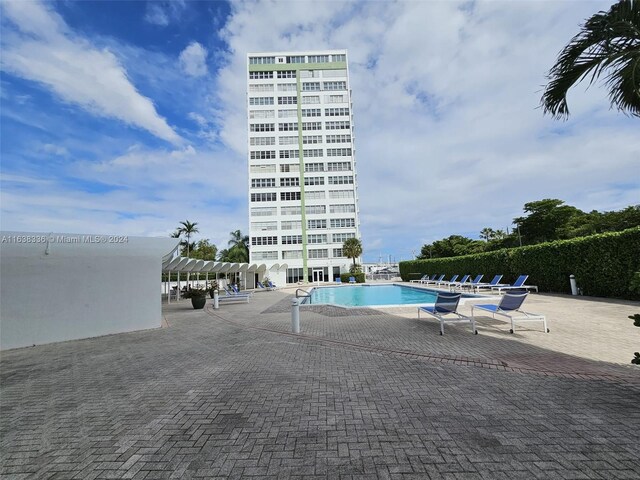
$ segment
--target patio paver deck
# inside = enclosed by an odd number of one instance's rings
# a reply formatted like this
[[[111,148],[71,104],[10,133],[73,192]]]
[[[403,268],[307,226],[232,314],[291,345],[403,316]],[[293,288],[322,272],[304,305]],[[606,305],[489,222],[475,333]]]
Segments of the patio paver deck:
[[[219,310],[193,311],[187,301],[165,306],[166,328],[2,352],[1,361],[0,475],[4,478],[441,478],[453,479],[550,478],[637,478],[640,474],[637,445],[640,422],[638,368],[615,363],[616,353],[562,352],[572,331],[563,319],[550,317],[551,335],[529,328],[510,337],[503,325],[481,324],[479,336],[471,335],[466,327],[447,327],[445,336],[437,336],[437,323],[413,319],[410,312],[373,312],[350,315],[320,309],[301,312],[303,336],[289,335],[288,291],[258,292],[249,304],[226,305]],[[541,296],[531,303],[531,310],[547,301],[550,313],[562,308],[563,299]],[[636,307],[621,303],[622,313]]]

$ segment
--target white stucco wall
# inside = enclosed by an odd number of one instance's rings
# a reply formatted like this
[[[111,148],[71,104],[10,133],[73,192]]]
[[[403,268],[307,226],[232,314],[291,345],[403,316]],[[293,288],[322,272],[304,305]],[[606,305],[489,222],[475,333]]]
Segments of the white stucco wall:
[[[161,297],[158,287],[160,282],[162,259],[174,249],[177,243],[176,239],[166,238],[117,237],[76,234],[0,232],[0,329],[0,349],[5,349],[161,327]],[[33,239],[31,243],[15,241],[20,237]],[[65,243],[65,239],[78,239],[79,243]]]

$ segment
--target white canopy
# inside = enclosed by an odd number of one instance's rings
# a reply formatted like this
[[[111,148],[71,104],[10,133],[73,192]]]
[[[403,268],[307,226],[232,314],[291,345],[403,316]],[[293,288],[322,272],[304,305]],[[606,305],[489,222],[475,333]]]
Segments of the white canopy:
[[[162,271],[166,273],[205,273],[209,272],[214,273],[265,273],[267,269],[272,271],[279,270],[285,270],[289,267],[286,263],[280,264],[276,264],[270,267],[265,264],[232,263],[226,262],[208,261],[178,256],[174,258],[165,258],[163,262]]]

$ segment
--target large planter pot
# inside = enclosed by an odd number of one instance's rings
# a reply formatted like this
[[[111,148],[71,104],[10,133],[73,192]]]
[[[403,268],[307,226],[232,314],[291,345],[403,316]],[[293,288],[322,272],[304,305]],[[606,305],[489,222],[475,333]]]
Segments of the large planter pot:
[[[206,296],[203,296],[199,297],[192,297],[191,299],[192,305],[194,309],[203,309],[206,303]]]

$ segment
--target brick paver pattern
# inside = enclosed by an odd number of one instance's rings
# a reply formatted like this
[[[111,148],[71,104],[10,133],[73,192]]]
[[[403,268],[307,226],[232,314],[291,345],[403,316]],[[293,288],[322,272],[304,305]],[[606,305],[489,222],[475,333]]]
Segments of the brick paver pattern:
[[[543,374],[521,371],[433,361],[436,355],[506,361],[527,366],[540,353],[527,346],[520,359],[515,343],[471,335],[466,327],[448,327],[444,338],[436,334],[438,326],[381,314],[346,316],[325,311],[302,311],[304,338],[287,334],[288,312],[279,311],[288,298],[281,292],[258,293],[250,304],[226,305],[217,311],[193,311],[185,301],[166,309],[167,328],[35,347],[3,352],[1,362],[0,477],[5,478],[131,478],[257,478],[574,479],[639,479],[640,391],[636,370],[613,366],[586,365],[584,372],[600,373],[594,377]],[[499,354],[489,355],[487,345]]]

